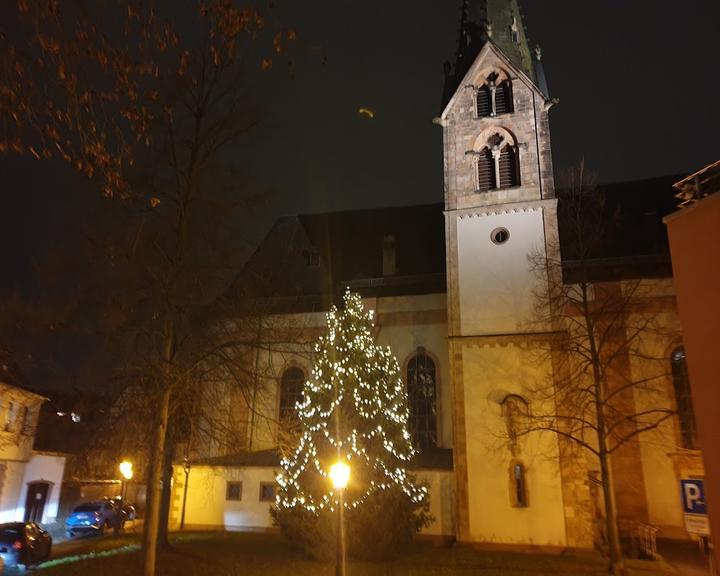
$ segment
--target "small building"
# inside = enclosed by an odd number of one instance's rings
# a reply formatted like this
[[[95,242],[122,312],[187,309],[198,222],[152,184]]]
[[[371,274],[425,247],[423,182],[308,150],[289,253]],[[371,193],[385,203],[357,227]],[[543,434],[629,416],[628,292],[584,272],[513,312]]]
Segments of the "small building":
[[[258,531],[269,531],[274,529],[270,509],[275,502],[276,484],[275,479],[280,470],[280,456],[276,449],[202,459],[175,466],[170,511],[170,526],[177,529],[182,524],[185,529],[219,529]],[[438,538],[453,534],[453,493],[452,450],[437,449],[421,453],[412,472],[420,483],[427,485],[429,490],[439,496],[431,499],[429,512],[436,521],[423,531],[423,535]]]
[[[61,453],[33,451],[33,446],[40,408],[47,398],[20,387],[0,380],[0,523],[16,521],[32,521],[45,524],[54,522],[58,515],[59,501],[66,459]]]
[[[664,219],[668,229],[680,321],[682,325],[687,353],[693,405],[697,420],[698,434],[701,446],[707,447],[704,453],[705,485],[712,533],[720,535],[720,451],[712,444],[720,438],[720,389],[718,385],[716,360],[720,335],[720,229],[720,160],[687,177],[675,185],[682,208]],[[720,565],[720,554],[715,546],[716,562]]]

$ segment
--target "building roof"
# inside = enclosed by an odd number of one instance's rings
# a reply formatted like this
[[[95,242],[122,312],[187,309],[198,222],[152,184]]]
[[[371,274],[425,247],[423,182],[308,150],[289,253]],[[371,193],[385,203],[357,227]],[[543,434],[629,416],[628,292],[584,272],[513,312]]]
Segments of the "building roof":
[[[348,286],[366,296],[395,296],[413,294],[443,293],[446,289],[444,204],[424,205],[293,216],[279,219],[248,262],[242,274],[247,278],[255,279],[255,296],[273,302],[273,312],[300,312],[326,310]],[[581,261],[574,249],[572,233],[572,215],[563,210],[565,193],[559,189],[559,226],[565,281],[573,281],[580,267],[592,268],[592,281],[611,281],[634,277],[653,278],[671,276],[667,231],[661,219],[676,209],[673,185],[677,177],[665,177],[604,185],[598,187],[604,199],[602,220],[612,222],[611,233],[603,237],[590,256],[591,262]],[[393,246],[396,266],[393,274],[383,274],[383,259],[389,245]]]
[[[583,258],[577,251],[573,236],[572,214],[563,209],[564,190],[556,191],[559,201],[558,214],[564,281],[569,282],[576,280],[581,267],[590,272],[588,281],[613,281],[631,278],[659,278],[672,276],[667,230],[662,218],[676,209],[676,202],[672,183],[678,179],[675,175],[655,178],[601,185],[597,188],[603,199],[602,211],[597,216],[606,224],[604,234],[598,233],[599,241],[590,254]],[[584,217],[588,227],[593,224],[590,218]]]
[[[720,192],[720,160],[710,164],[698,171],[686,177],[673,185],[678,192],[676,196],[680,201],[680,206],[683,207],[693,203],[711,194]]]
[[[375,209],[286,217],[277,221],[245,266],[236,285],[238,290],[249,290],[257,297],[273,301],[273,312],[301,312],[327,309],[348,286],[367,295],[395,295],[444,292],[445,288],[445,250],[443,204],[425,205]],[[394,250],[395,274],[383,275],[383,250]]]

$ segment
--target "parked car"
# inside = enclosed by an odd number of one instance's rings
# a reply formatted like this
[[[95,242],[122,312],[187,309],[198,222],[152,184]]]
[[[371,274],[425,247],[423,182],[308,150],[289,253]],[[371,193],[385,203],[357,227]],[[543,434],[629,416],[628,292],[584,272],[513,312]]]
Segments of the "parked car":
[[[70,538],[83,534],[96,533],[103,535],[111,529],[116,533],[122,529],[125,521],[124,515],[120,507],[111,499],[97,501],[84,503],[76,506],[72,513],[67,517],[65,524],[66,535]]]
[[[24,523],[17,522],[0,524],[0,556],[5,566],[11,567],[21,565],[26,567],[35,565],[50,557],[52,545],[52,537],[38,525],[32,522]]]

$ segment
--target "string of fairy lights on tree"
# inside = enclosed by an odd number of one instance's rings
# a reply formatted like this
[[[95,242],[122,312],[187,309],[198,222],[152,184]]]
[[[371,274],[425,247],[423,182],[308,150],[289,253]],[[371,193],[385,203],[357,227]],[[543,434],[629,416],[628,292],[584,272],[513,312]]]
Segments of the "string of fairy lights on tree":
[[[407,425],[408,415],[407,392],[401,378],[398,362],[389,348],[378,346],[373,335],[374,325],[374,312],[365,310],[359,295],[348,290],[344,296],[344,310],[333,307],[327,315],[327,333],[320,337],[315,347],[316,361],[311,375],[304,386],[302,398],[296,405],[301,433],[298,444],[292,455],[281,461],[282,471],[277,477],[279,489],[276,499],[277,508],[293,509],[299,506],[316,514],[326,509],[335,510],[340,498],[334,493],[328,476],[331,465],[340,460],[352,468],[351,480],[344,492],[345,508],[356,508],[373,494],[383,490],[400,489],[415,503],[422,503],[427,497],[427,488],[416,485],[406,471],[406,466],[416,454]]]

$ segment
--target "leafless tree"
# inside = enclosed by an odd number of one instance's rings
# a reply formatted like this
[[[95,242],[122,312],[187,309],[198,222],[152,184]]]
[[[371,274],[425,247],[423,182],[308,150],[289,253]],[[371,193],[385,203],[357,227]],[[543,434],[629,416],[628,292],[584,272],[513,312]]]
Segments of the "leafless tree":
[[[243,79],[253,60],[247,57],[247,43],[265,30],[265,18],[255,7],[214,0],[201,3],[109,0],[92,4],[70,0],[17,1],[3,8],[11,10],[15,29],[3,29],[0,35],[0,111],[3,121],[0,152],[30,154],[39,160],[56,158],[67,162],[98,185],[106,197],[124,199],[107,207],[102,280],[116,285],[112,311],[102,307],[106,324],[116,324],[125,373],[136,375],[154,419],[148,475],[148,500],[144,531],[144,575],[155,575],[163,483],[167,486],[168,434],[174,397],[187,385],[207,348],[198,342],[208,331],[197,326],[228,274],[227,253],[219,249],[222,234],[229,235],[228,218],[246,208],[246,190],[228,186],[233,147],[258,119],[246,95]],[[285,42],[294,38],[292,30],[279,30],[270,36],[271,54],[282,52]],[[254,62],[256,67],[270,68],[272,56]]]
[[[508,436],[511,443],[528,434],[541,432],[557,434],[560,445],[580,448],[589,460],[598,463],[604,503],[605,529],[611,571],[615,574],[624,574],[612,463],[614,455],[618,455],[640,436],[655,430],[664,422],[673,417],[674,412],[661,404],[639,405],[635,397],[654,398],[667,382],[666,360],[653,355],[649,340],[665,337],[669,328],[647,306],[653,297],[652,282],[634,278],[607,282],[597,275],[598,257],[617,230],[618,218],[583,164],[566,174],[559,188],[559,216],[564,226],[564,262],[560,262],[560,246],[551,246],[547,255],[530,257],[531,266],[543,280],[541,290],[537,294],[537,322],[544,327],[551,327],[546,345],[542,346],[539,361],[552,366],[551,375],[543,382],[527,383],[528,407],[515,411],[508,426]],[[642,371],[630,369],[633,361],[642,362]]]

